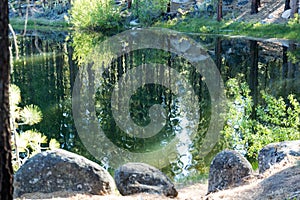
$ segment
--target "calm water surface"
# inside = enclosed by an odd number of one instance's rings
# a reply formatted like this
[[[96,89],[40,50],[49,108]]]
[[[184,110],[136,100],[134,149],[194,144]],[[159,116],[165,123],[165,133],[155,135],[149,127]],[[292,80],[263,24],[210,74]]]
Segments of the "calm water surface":
[[[99,146],[92,147],[103,154],[100,159],[93,156],[89,153],[81,141],[74,123],[72,112],[72,91],[77,73],[81,81],[86,84],[86,90],[90,90],[94,95],[94,105],[89,105],[96,113],[95,118],[110,143],[124,151],[136,153],[149,153],[167,147],[175,137],[181,137],[182,141],[174,146],[175,154],[167,158],[168,165],[164,166],[163,171],[171,177],[177,177],[185,176],[196,171],[205,171],[211,159],[222,148],[217,146],[201,158],[199,151],[210,122],[211,108],[211,98],[203,76],[197,72],[189,62],[182,57],[167,51],[148,49],[137,50],[123,55],[111,61],[109,68],[103,71],[100,76],[95,76],[96,70],[92,67],[79,65],[80,61],[75,59],[75,55],[81,55],[89,45],[84,43],[72,43],[72,37],[66,33],[50,32],[52,33],[41,33],[19,38],[19,59],[16,59],[16,51],[13,47],[14,57],[12,82],[20,87],[22,96],[22,105],[34,104],[39,106],[43,113],[43,121],[34,127],[49,138],[56,138],[60,143],[62,148],[81,154],[101,164],[105,167],[111,169],[112,158],[118,155],[114,148],[106,144],[104,139],[98,138]],[[260,91],[266,91],[276,97],[294,94],[300,100],[300,75],[299,56],[300,46],[289,41],[283,44],[241,39],[198,35],[192,35],[193,39],[202,44],[215,63],[225,84],[230,78],[241,77],[242,81],[247,82],[251,90],[254,106],[261,103]],[[166,64],[177,71],[192,87],[196,97],[180,96],[180,92],[176,94],[166,87],[158,84],[147,84],[137,89],[130,98],[129,108],[131,120],[138,126],[144,127],[151,123],[151,109],[153,105],[162,105],[165,122],[158,130],[156,135],[146,138],[137,137],[131,129],[118,126],[113,115],[113,109],[121,109],[112,107],[111,100],[115,85],[129,69],[133,69],[144,63],[157,63]],[[186,139],[194,125],[191,113],[199,108],[198,123],[198,128],[192,140]],[[156,76],[167,76],[157,68]],[[122,162],[132,161],[131,157],[123,157]],[[80,67],[84,68],[85,73],[78,73]],[[118,102],[122,100],[122,95],[116,96]],[[155,158],[149,163],[155,165],[154,160],[160,160]],[[179,89],[182,93],[186,92],[184,88]],[[20,127],[25,130],[29,127]],[[89,108],[84,112],[90,112]],[[84,129],[84,124],[80,130]]]

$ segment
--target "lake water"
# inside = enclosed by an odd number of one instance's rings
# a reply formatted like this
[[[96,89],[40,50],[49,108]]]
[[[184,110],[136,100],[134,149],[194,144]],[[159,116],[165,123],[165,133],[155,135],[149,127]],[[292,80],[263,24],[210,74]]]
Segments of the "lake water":
[[[125,51],[119,56],[111,58],[109,52],[114,50],[104,48],[103,58],[89,58],[93,61],[86,65],[82,61],[93,46],[102,36],[95,35],[73,34],[62,32],[48,32],[44,33],[33,33],[25,37],[18,37],[19,46],[18,52],[20,58],[16,59],[16,50],[13,46],[14,61],[13,66],[12,82],[20,87],[22,98],[22,105],[35,104],[41,108],[43,115],[43,121],[33,127],[49,137],[57,139],[63,148],[85,156],[112,170],[119,165],[131,161],[140,161],[149,163],[160,168],[171,177],[180,178],[197,171],[205,172],[212,158],[223,147],[216,141],[204,140],[209,131],[216,131],[215,127],[222,126],[221,113],[218,109],[214,110],[218,95],[214,96],[211,85],[217,83],[214,87],[225,85],[229,79],[234,78],[247,83],[254,103],[254,107],[262,103],[260,91],[265,91],[276,97],[294,94],[300,101],[300,75],[299,58],[300,46],[292,42],[287,41],[283,43],[266,42],[236,38],[219,37],[206,35],[190,35],[186,37],[201,45],[202,52],[196,59],[204,56],[216,68],[220,75],[212,78],[209,74],[203,75],[201,70],[196,69],[192,59],[187,59],[190,46],[185,37],[181,40],[165,39],[171,46],[164,45],[163,49],[159,48],[145,48]],[[108,62],[107,66],[95,65],[97,59]],[[72,101],[72,95],[78,97],[78,102]],[[170,48],[175,41],[176,45],[173,50]],[[30,127],[19,127],[24,130]],[[76,60],[76,56],[82,57]]]

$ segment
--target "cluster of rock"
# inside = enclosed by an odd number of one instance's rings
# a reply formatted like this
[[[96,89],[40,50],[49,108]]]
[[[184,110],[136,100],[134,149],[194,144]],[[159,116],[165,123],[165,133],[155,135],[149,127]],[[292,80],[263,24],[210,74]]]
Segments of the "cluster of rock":
[[[31,0],[30,2],[28,1],[9,1],[9,14],[10,18],[19,17],[25,17],[27,12],[30,18],[31,17],[37,18],[42,17],[46,19],[53,20],[64,20],[64,15],[68,15],[68,11],[71,7],[71,5],[70,1],[65,1],[58,3],[54,1],[49,1]]]
[[[147,164],[141,163],[128,163],[118,168],[115,172],[114,178],[103,168],[99,165],[79,155],[60,149],[57,150],[42,152],[29,159],[15,174],[14,185],[14,197],[20,197],[24,194],[37,192],[50,193],[61,191],[66,191],[99,195],[105,195],[113,193],[118,189],[120,195],[130,195],[140,193],[154,193],[164,195],[168,197],[176,197],[178,193],[170,179],[159,170]],[[224,150],[216,155],[211,163],[209,175],[208,193],[210,193],[241,185],[250,177],[254,176],[251,164],[238,152],[231,150]],[[259,173],[264,173],[275,166],[282,165],[294,161],[293,157],[300,157],[300,140],[294,141],[269,144],[262,149],[259,153],[258,159],[259,163]]]
[[[254,175],[251,164],[239,153],[235,151],[231,150],[224,150],[215,156],[210,166],[209,179],[208,193],[214,192],[232,187],[238,186],[246,182],[249,177],[253,177]],[[267,170],[290,163],[294,162],[294,157],[300,157],[300,140],[296,141],[290,141],[286,142],[272,143],[266,146],[260,150],[258,158],[259,168],[259,173],[261,174],[266,173]]]
[[[65,191],[91,194],[96,195],[105,195],[114,193],[117,188],[122,195],[129,195],[137,193],[152,193],[163,194],[169,197],[176,197],[178,193],[175,188],[174,184],[169,180],[167,176],[157,169],[149,165],[141,163],[129,163],[122,166],[115,171],[115,181],[106,170],[96,163],[76,154],[60,149],[43,152],[36,155],[30,159],[16,172],[14,180],[14,197],[17,198],[27,193],[33,193],[37,192],[44,193],[53,193],[61,191]]]

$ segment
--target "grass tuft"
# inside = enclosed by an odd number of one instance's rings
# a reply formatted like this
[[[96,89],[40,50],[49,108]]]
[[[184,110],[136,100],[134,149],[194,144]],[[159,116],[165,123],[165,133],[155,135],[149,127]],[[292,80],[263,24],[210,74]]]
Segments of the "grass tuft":
[[[164,22],[159,22],[155,24],[155,27],[160,27],[167,28],[183,32],[200,33],[206,33],[228,35],[240,35],[252,37],[263,38],[275,38],[288,39],[298,41],[300,41],[300,23],[272,24],[266,24],[250,22],[235,22],[231,20],[218,22],[212,19],[208,19],[203,17],[204,18],[186,18],[182,20],[175,19],[170,21]]]

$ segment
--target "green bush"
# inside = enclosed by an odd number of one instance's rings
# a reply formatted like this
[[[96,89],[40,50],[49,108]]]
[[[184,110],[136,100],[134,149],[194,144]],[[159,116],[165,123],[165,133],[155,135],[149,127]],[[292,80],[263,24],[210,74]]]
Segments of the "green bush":
[[[288,24],[288,25],[292,27],[298,24],[299,26],[300,22],[300,15],[297,13],[295,13],[294,16],[294,18],[289,19]]]
[[[291,94],[285,99],[282,97],[276,98],[269,94],[263,91],[261,92],[262,100],[256,107],[256,109],[253,109],[253,101],[250,95],[250,89],[246,83],[242,83],[237,79],[230,79],[227,83],[227,95],[230,100],[229,105],[229,111],[227,115],[227,122],[223,132],[226,142],[226,146],[230,148],[239,150],[246,153],[246,157],[250,160],[257,160],[259,150],[269,143],[291,140],[295,140],[300,139],[300,105],[296,98]]]
[[[156,19],[160,17],[162,13],[165,13],[167,9],[167,7],[169,0],[136,0],[134,1],[133,2],[132,9],[131,9],[134,16],[139,19],[140,22],[145,25],[151,25],[154,21]]]
[[[76,28],[96,30],[107,30],[111,29],[118,28],[121,19],[120,14],[119,8],[117,6],[113,6],[113,0],[74,0],[72,2],[72,6],[70,12],[70,21],[72,25]]]

